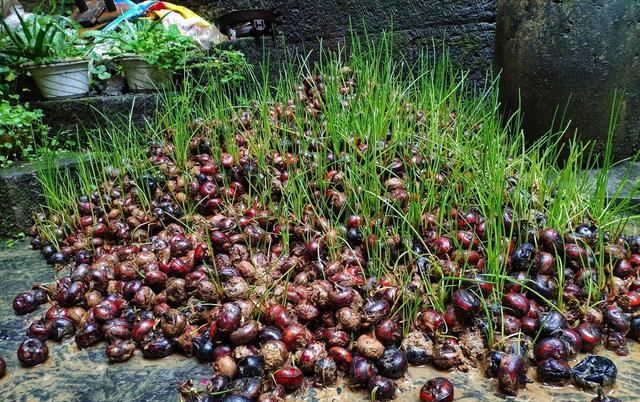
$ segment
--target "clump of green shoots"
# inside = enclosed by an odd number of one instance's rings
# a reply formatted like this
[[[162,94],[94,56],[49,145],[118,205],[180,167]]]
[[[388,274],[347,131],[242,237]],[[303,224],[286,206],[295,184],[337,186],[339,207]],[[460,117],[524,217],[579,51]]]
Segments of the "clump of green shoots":
[[[607,175],[612,169],[611,140],[602,155],[596,155],[591,146],[574,139],[563,145],[566,129],[552,132],[530,146],[525,143],[518,114],[505,118],[500,112],[497,78],[489,77],[482,88],[469,83],[466,73],[453,70],[447,51],[427,50],[411,65],[395,51],[392,36],[385,34],[376,39],[352,37],[348,48],[321,50],[318,63],[310,65],[307,58],[290,61],[276,82],[271,80],[268,63],[242,81],[224,82],[186,75],[180,87],[162,94],[157,118],[143,130],[119,123],[98,132],[78,164],[80,194],[69,175],[43,170],[42,181],[49,210],[64,217],[74,228],[78,194],[88,195],[106,211],[121,208],[131,229],[145,231],[134,236],[142,245],[181,230],[210,252],[202,263],[219,294],[225,293],[224,255],[231,254],[231,238],[247,247],[247,259],[263,261],[249,279],[249,297],[257,307],[252,317],[263,320],[274,303],[294,309],[299,289],[317,281],[357,289],[360,300],[389,300],[388,317],[398,322],[404,336],[419,328],[420,314],[429,308],[448,318],[447,328],[430,337],[441,347],[445,338],[462,334],[450,318],[458,311],[453,293],[463,290],[474,295],[480,305],[469,327],[482,334],[488,348],[499,348],[511,340],[524,338],[523,331],[508,332],[503,318],[511,313],[500,304],[507,293],[520,292],[538,303],[545,313],[557,311],[579,319],[589,309],[617,296],[609,247],[616,241],[627,242],[623,234],[627,221],[638,220],[628,199],[617,199],[627,179],[613,195],[607,192]],[[573,235],[578,226],[594,234],[583,256],[568,259],[565,249],[550,247],[541,239],[542,230],[553,229],[563,243],[562,234]],[[529,243],[534,253],[549,252],[556,263],[552,274],[539,275],[533,261],[513,262],[515,250]],[[564,294],[565,285],[579,283],[568,273],[588,268],[594,276],[583,281],[580,295]],[[178,205],[180,212],[169,222],[161,219],[166,204]],[[603,159],[594,184],[584,172]],[[113,203],[113,189],[133,200]],[[618,100],[612,110],[610,137],[615,130]],[[216,185],[216,196],[204,195],[203,185]],[[158,190],[149,191],[149,176],[158,182]],[[111,214],[114,221],[123,220],[119,214]],[[526,335],[538,340],[539,332]]]

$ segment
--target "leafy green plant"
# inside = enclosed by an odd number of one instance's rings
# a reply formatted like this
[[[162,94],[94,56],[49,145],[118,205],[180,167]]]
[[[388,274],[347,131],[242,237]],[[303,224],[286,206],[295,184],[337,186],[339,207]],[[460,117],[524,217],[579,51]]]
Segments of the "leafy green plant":
[[[7,99],[13,85],[17,77],[18,73],[15,67],[11,65],[5,64],[0,60],[0,99]]]
[[[106,57],[98,50],[94,47],[88,56],[91,60],[90,65],[90,75],[93,86],[101,92],[101,86],[106,85],[106,82],[111,79],[114,75],[118,74],[117,64],[110,57]]]
[[[43,15],[64,15],[69,16],[73,10],[71,6],[73,2],[69,0],[48,0],[44,1],[41,1],[36,4],[32,11],[33,13]]]
[[[39,109],[33,110],[28,110],[28,104],[23,105],[19,104],[13,105],[9,100],[0,100],[0,166],[7,165],[17,160],[27,160],[31,158],[35,155],[35,143],[40,140],[46,137],[48,130],[47,126],[42,123],[42,113]]]
[[[18,27],[13,31],[9,28],[4,19],[0,18],[0,23],[3,28],[0,41],[3,45],[0,51],[0,60],[6,60],[16,63],[27,61],[39,64],[55,63],[70,58],[82,56],[86,53],[85,43],[79,36],[78,31],[70,19],[54,16],[34,16],[24,19],[17,13],[20,23]]]
[[[177,26],[173,25],[166,28],[158,21],[152,22],[140,20],[134,24],[127,22],[120,25],[118,31],[96,32],[89,35],[96,37],[96,43],[106,48],[105,55],[112,57],[135,55],[140,57],[150,64],[164,71],[174,72],[184,66],[190,55],[190,51],[194,50],[195,46],[191,38],[181,34]]]
[[[5,241],[5,247],[10,248],[14,247],[18,242],[23,240],[26,239],[27,235],[23,232],[19,232],[19,233],[10,238]]]
[[[203,60],[195,63],[191,66],[192,70],[201,72],[200,77],[206,78],[202,80],[198,80],[198,74],[193,74],[193,78],[198,85],[206,85],[211,82],[216,82],[222,84],[233,84],[243,82],[247,77],[250,66],[247,62],[244,54],[240,51],[217,48],[213,48]]]
[[[0,99],[0,167],[10,166],[17,161],[31,161],[36,159],[46,152],[56,154],[61,151],[74,148],[75,144],[73,140],[69,138],[66,132],[61,132],[51,135],[49,128],[43,121],[43,112],[38,109],[30,110],[29,103],[18,103],[18,95],[10,95],[5,99]]]
[[[107,65],[102,64],[100,65],[94,65],[92,69],[92,76],[93,76],[99,80],[108,80],[112,76]]]
[[[18,67],[15,62],[14,58],[5,56],[0,51],[0,99],[8,99],[9,94],[18,74]],[[0,33],[0,49],[4,49],[10,46],[10,38],[6,35]]]

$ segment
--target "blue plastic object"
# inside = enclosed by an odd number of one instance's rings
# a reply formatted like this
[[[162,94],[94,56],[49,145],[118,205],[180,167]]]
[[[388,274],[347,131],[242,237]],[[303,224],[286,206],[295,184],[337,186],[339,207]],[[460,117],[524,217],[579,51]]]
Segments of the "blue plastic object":
[[[142,16],[149,7],[156,3],[156,0],[151,0],[136,4],[129,0],[122,0],[122,2],[128,4],[131,8],[124,13],[106,26],[102,30],[106,32],[114,30],[119,24],[126,20],[134,20]]]

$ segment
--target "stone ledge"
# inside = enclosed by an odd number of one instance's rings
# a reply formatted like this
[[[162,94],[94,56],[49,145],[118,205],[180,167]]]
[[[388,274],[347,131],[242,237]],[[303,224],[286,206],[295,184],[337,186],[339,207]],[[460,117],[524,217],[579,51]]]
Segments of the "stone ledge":
[[[635,186],[640,186],[640,162],[624,161],[617,164],[611,168],[608,178],[607,189],[607,196],[609,200],[613,199],[617,190],[623,185],[618,198],[626,198],[630,199],[630,203],[636,210],[640,210],[640,191],[634,191]],[[599,169],[592,169],[587,171],[590,180],[595,183]]]
[[[0,205],[4,206],[0,217],[0,238],[10,237],[18,234],[27,232],[33,223],[33,215],[41,210],[40,205],[45,201],[37,175],[38,167],[38,162],[32,162],[18,164],[9,168],[0,169]],[[69,169],[73,167],[75,161],[62,155],[56,162],[59,169]]]
[[[141,125],[154,116],[158,97],[152,93],[140,93],[115,96],[101,96],[38,102],[32,102],[32,107],[41,109],[44,114],[44,122],[56,133],[70,132],[73,137],[78,133],[82,134],[105,124],[116,123],[120,119],[125,123],[131,114],[133,125]]]

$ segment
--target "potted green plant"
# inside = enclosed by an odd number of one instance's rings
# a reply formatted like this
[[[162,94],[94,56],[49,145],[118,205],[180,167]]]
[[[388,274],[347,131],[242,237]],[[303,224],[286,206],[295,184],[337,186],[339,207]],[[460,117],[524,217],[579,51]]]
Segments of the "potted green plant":
[[[32,158],[35,152],[34,145],[38,140],[45,138],[48,130],[46,126],[42,123],[42,113],[39,109],[33,110],[28,110],[28,104],[17,104],[5,99],[0,101],[0,166],[5,166],[17,160],[27,160]]]
[[[63,17],[41,16],[34,16],[24,19],[17,13],[20,23],[15,30],[11,30],[4,20],[0,19],[3,28],[0,34],[5,37],[4,45],[0,51],[1,58],[10,59],[23,64],[21,66],[32,75],[37,86],[44,98],[49,99],[85,96],[89,90],[89,63],[85,57],[86,47],[78,35],[78,31],[73,26],[70,20]]]
[[[167,87],[171,82],[173,74],[185,65],[191,50],[196,49],[192,39],[181,34],[177,26],[171,25],[165,28],[159,21],[151,22],[144,20],[140,20],[134,24],[126,22],[120,25],[118,31],[103,32],[94,34],[97,38],[96,43],[105,49],[105,55],[113,57],[118,59],[120,68],[131,91],[147,91]]]

